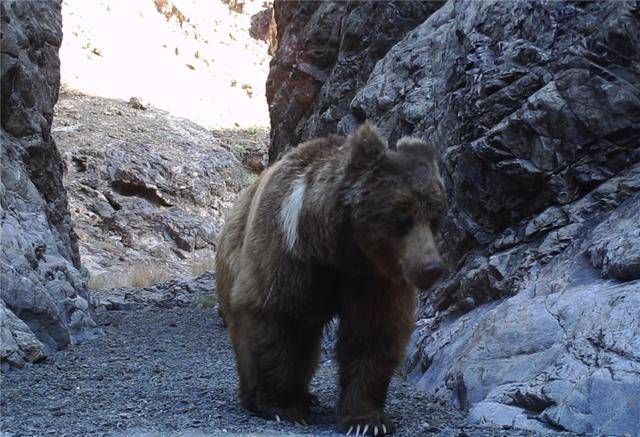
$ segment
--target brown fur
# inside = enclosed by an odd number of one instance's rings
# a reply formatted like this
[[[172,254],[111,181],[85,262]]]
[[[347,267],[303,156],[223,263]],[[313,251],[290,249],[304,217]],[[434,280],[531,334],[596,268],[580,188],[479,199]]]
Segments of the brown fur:
[[[241,197],[229,214],[222,234],[216,269],[221,307],[235,352],[240,383],[239,391],[242,407],[272,420],[277,415],[285,420],[301,421],[315,398],[307,390],[318,362],[323,324],[336,315],[340,320],[337,356],[340,367],[340,430],[369,425],[368,434],[390,432],[393,426],[383,412],[389,382],[393,372],[400,362],[414,322],[415,287],[429,288],[443,268],[433,238],[433,225],[447,207],[444,188],[438,172],[433,149],[419,140],[403,139],[398,144],[398,151],[389,151],[373,126],[366,124],[348,138],[334,136],[310,141],[293,150],[272,166]]]

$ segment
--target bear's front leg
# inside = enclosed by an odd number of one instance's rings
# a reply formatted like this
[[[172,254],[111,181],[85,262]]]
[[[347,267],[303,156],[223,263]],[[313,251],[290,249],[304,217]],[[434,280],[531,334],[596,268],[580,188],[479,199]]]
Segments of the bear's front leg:
[[[339,408],[340,416],[339,430],[345,434],[378,436],[392,434],[395,427],[383,411],[391,376],[403,357],[406,344],[409,338],[414,321],[415,295],[413,289],[383,289],[375,287],[370,288],[349,295],[341,305],[341,313],[337,349],[337,357],[340,367],[339,374],[341,391]]]

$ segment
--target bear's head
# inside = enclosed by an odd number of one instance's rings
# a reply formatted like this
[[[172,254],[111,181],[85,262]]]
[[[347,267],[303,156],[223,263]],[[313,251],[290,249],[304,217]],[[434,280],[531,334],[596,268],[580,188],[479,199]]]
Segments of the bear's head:
[[[439,172],[433,147],[416,138],[403,138],[398,142],[396,151],[390,150],[373,125],[366,123],[347,139],[347,145],[350,149],[350,157],[346,168],[348,182],[345,194],[345,200],[349,207],[351,234],[354,242],[369,262],[373,263],[382,274],[395,282],[405,281],[421,289],[430,288],[444,271],[444,266],[434,238],[440,220],[447,208],[446,192]]]

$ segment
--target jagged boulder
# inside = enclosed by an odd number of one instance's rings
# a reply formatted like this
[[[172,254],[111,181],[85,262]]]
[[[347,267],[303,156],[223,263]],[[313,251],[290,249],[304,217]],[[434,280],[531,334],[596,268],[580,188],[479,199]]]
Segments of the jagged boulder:
[[[143,288],[122,287],[98,291],[93,295],[96,308],[104,308],[110,310],[135,310],[144,308],[152,305],[164,308],[173,308],[199,304],[204,307],[214,306],[217,301],[214,284],[215,280],[212,272],[208,271],[196,277],[186,276],[177,276],[167,281]]]
[[[95,337],[101,333],[92,318],[89,297],[84,278],[80,272],[80,258],[67,207],[67,198],[62,182],[63,164],[50,133],[54,106],[57,100],[60,77],[58,52],[62,36],[60,3],[56,2],[3,1],[1,5],[2,34],[1,49],[1,150],[0,213],[2,220],[2,232],[0,249],[1,283],[0,296],[3,302],[0,307],[2,346],[0,353],[3,368],[17,367],[46,358],[52,351],[63,348],[70,343]]]
[[[297,142],[317,135],[315,113],[337,114],[337,120],[328,126],[345,133],[367,118],[377,123],[393,145],[403,134],[420,136],[436,145],[450,200],[450,209],[440,237],[441,248],[453,272],[434,289],[421,295],[419,319],[407,359],[406,374],[418,387],[442,397],[470,413],[469,420],[536,430],[563,430],[609,434],[640,433],[640,271],[639,267],[640,225],[637,213],[640,203],[640,8],[636,2],[495,2],[449,1],[383,54],[370,73],[356,82],[356,89],[333,101],[325,95],[354,85],[350,80],[331,84],[326,93],[313,93],[273,73],[298,50],[312,51],[317,44],[308,39],[289,42],[282,39],[272,67],[271,120],[287,117],[276,113],[281,93],[290,101],[310,99],[288,134],[272,124],[272,159]],[[277,23],[279,39],[289,29],[301,28],[312,22],[292,4],[275,2]],[[354,37],[366,41],[370,29]],[[345,23],[347,14],[343,11],[336,21]]]
[[[251,25],[249,32],[252,38],[264,41],[268,44],[268,51],[269,55],[273,56],[277,48],[276,27],[274,15],[272,7],[268,7],[263,10],[251,16]]]

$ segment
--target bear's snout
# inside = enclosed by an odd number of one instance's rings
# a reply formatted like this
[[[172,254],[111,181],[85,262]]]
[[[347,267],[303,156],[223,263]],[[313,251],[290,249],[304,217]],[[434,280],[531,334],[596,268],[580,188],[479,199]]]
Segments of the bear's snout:
[[[427,262],[417,263],[412,272],[410,272],[410,278],[412,283],[419,288],[424,290],[430,288],[440,277],[446,270],[445,265],[440,261],[429,261]]]

